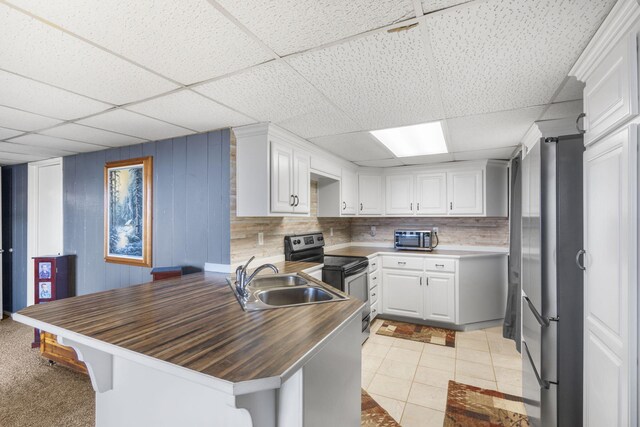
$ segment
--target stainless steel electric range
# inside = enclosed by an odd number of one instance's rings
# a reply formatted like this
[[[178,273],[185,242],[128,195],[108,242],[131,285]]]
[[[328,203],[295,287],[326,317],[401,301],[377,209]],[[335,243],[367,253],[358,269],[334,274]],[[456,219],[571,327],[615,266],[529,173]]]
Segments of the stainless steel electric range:
[[[368,259],[364,257],[336,256],[323,254],[325,242],[322,233],[310,233],[312,234],[288,235],[284,238],[285,258],[288,261],[315,262],[324,264],[322,271],[322,281],[366,303],[362,316],[363,343],[369,336],[370,326],[370,316],[368,270]]]

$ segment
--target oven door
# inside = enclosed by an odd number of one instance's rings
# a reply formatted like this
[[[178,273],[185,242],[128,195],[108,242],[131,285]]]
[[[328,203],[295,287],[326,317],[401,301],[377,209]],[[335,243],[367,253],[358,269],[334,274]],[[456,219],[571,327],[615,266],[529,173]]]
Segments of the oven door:
[[[363,319],[367,317],[370,313],[369,297],[368,268],[364,267],[362,270],[351,275],[345,277],[344,282],[344,292],[352,296],[365,302],[366,306],[363,310]]]

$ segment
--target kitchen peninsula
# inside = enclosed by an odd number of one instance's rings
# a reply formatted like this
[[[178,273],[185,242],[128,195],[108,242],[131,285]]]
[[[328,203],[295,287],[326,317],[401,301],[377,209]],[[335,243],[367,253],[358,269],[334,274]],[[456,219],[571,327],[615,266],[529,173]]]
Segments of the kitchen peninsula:
[[[62,344],[73,347],[87,365],[96,395],[96,425],[100,427],[145,425],[164,426],[308,426],[325,425],[360,426],[360,393],[361,349],[359,340],[363,303],[355,298],[336,302],[253,312],[246,312],[241,309],[223,274],[206,272],[129,287],[101,292],[29,307],[13,315],[14,320],[56,334]],[[313,281],[313,277],[300,273],[306,280]]]

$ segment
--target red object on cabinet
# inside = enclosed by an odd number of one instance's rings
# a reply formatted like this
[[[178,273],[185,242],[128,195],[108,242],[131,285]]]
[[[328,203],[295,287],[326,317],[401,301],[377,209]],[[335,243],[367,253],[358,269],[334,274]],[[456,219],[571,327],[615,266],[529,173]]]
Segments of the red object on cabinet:
[[[34,288],[35,304],[44,303],[72,296],[74,292],[73,279],[73,275],[71,271],[72,263],[72,255],[61,255],[59,256],[52,256],[34,257]],[[34,329],[34,341],[32,344],[32,348],[40,347],[40,330]]]

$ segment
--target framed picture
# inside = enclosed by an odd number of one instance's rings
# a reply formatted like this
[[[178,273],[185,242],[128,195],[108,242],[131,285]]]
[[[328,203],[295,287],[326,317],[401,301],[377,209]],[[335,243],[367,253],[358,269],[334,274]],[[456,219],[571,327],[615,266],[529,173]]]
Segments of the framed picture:
[[[39,294],[38,296],[40,300],[45,299],[51,299],[52,297],[52,289],[51,282],[39,282],[38,286]]]
[[[105,262],[151,267],[152,255],[152,157],[145,157],[133,159],[106,163],[104,170],[104,206],[105,212],[104,221],[104,244]]]
[[[40,262],[38,266],[38,278],[41,279],[51,279],[51,262]]]

